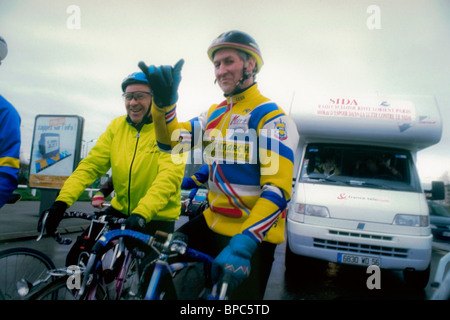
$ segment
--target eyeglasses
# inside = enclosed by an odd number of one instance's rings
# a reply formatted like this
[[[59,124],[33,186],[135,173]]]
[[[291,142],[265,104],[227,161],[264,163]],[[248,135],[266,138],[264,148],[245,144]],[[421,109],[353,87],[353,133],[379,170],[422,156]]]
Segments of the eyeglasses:
[[[133,98],[137,101],[141,101],[147,97],[147,95],[151,95],[151,92],[145,92],[138,91],[134,92],[126,92],[122,94],[123,99],[127,101],[131,101]]]

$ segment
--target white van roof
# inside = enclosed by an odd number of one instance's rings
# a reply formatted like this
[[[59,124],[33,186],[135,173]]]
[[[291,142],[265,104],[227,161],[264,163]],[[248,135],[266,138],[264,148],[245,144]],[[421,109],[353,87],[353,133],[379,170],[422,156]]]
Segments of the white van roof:
[[[431,96],[383,96],[369,97],[353,96],[337,97],[332,95],[309,98],[303,98],[292,107],[290,114],[297,125],[300,136],[300,141],[304,143],[313,142],[329,142],[359,144],[382,146],[400,147],[413,151],[417,151],[438,143],[442,135],[442,124],[439,109],[435,98]]]

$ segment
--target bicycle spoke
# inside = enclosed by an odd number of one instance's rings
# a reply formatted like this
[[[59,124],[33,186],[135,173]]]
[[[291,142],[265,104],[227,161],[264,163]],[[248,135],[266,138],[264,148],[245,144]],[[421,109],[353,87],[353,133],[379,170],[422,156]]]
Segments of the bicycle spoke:
[[[24,299],[34,287],[44,280],[49,278],[47,272],[55,267],[53,263],[46,255],[36,250],[27,248],[13,248],[0,252],[0,287],[1,293],[0,298],[7,300],[15,300]]]

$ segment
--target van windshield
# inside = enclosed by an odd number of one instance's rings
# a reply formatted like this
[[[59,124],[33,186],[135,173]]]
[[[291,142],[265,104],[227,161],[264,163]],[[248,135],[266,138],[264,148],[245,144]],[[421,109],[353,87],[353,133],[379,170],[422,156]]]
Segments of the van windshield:
[[[306,150],[300,176],[300,181],[310,183],[338,184],[359,187],[386,189],[405,191],[420,192],[421,188],[418,176],[410,152],[400,149],[383,148],[355,145],[323,144],[309,144]]]

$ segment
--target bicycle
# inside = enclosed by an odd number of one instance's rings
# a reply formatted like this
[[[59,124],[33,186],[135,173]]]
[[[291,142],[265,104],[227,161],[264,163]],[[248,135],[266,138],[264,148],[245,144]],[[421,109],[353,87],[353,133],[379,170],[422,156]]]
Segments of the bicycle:
[[[144,265],[141,278],[141,294],[145,293],[142,299],[147,300],[178,299],[177,293],[172,279],[183,270],[195,266],[200,262],[204,267],[205,290],[199,296],[211,300],[218,299],[225,300],[227,287],[227,282],[223,281],[220,293],[218,291],[218,284],[213,285],[210,276],[213,258],[210,256],[187,246],[185,236],[179,233],[173,233],[169,234],[158,231],[152,236],[129,230],[114,230],[105,234],[96,244],[93,248],[92,253],[85,271],[85,281],[82,286],[82,290],[88,284],[90,275],[95,274],[96,264],[98,259],[97,256],[109,242],[118,237],[123,237],[136,240],[152,248],[157,254],[157,258]],[[145,279],[146,274],[152,274],[147,286]],[[178,260],[174,262],[169,261],[176,257],[183,257],[183,261]]]
[[[173,278],[182,271],[195,266],[199,263],[202,263],[204,267],[204,289],[197,298],[211,300],[226,300],[227,285],[226,281],[222,282],[219,291],[219,284],[212,285],[210,276],[210,272],[213,260],[211,256],[187,247],[185,241],[176,233],[169,234],[158,231],[152,236],[131,230],[124,230],[122,229],[109,231],[100,238],[93,247],[88,263],[84,272],[81,287],[77,293],[79,299],[85,299],[94,296],[99,287],[102,271],[102,257],[105,251],[115,239],[125,239],[134,241],[151,248],[156,252],[158,258],[154,259],[151,255],[147,255],[147,262],[141,264],[141,268],[138,294],[133,299],[154,300],[170,300],[178,298],[177,290],[174,285]],[[32,298],[39,299],[51,295],[56,288],[56,283],[55,286],[49,286],[40,291],[39,294]],[[180,261],[172,262],[168,261],[180,256],[189,261]]]
[[[22,247],[17,247],[4,250],[0,252],[0,300],[15,300],[24,299],[27,295],[32,287],[36,287],[51,278],[46,274],[51,270],[56,268],[53,262],[46,254],[38,250]],[[14,192],[7,201],[8,204],[13,204],[21,200],[21,193]]]
[[[209,203],[207,199],[201,201],[197,201],[194,199],[188,199],[181,203],[183,204],[182,205],[181,210],[181,214],[184,215],[188,216],[189,220],[191,220],[197,216],[201,214],[208,208],[209,204]]]
[[[43,288],[34,292],[29,298],[29,300],[110,300],[123,299],[127,300],[131,299],[135,296],[138,280],[137,275],[139,262],[137,260],[140,256],[123,251],[117,255],[118,251],[114,250],[112,254],[114,258],[110,260],[111,268],[105,268],[98,272],[97,287],[86,295],[79,295],[79,288],[73,283],[73,279],[78,277],[78,284],[83,278],[83,272],[84,268],[77,269],[78,273],[69,271],[60,273],[56,279],[50,282]],[[114,244],[115,248],[120,247],[122,245]]]
[[[91,247],[100,236],[111,229],[118,228],[123,228],[126,219],[105,215],[104,212],[88,213],[75,211],[73,212],[65,212],[63,218],[78,218],[91,220],[90,226],[78,239],[84,241],[82,250],[78,252],[71,250],[68,255],[67,260],[73,262],[73,265],[63,268],[48,271],[53,277],[44,288],[53,288],[51,295],[46,295],[45,299],[62,300],[80,299],[77,293],[77,286],[71,282],[73,278],[80,277],[85,267],[89,257]],[[133,281],[132,277],[136,274],[141,252],[129,252],[125,247],[122,241],[119,239],[110,245],[104,254],[105,266],[108,260],[108,267],[103,270],[101,290],[97,291],[95,296],[88,297],[90,299],[116,299],[128,294],[132,294],[131,288]],[[62,237],[57,231],[53,236],[58,243],[66,245],[70,244],[72,240]],[[42,222],[39,227],[41,232],[36,241],[40,241],[44,231],[48,213],[43,213]],[[33,293],[28,298],[32,300],[45,298],[40,295],[41,290],[33,290]]]

